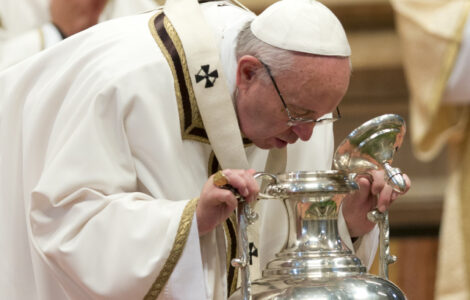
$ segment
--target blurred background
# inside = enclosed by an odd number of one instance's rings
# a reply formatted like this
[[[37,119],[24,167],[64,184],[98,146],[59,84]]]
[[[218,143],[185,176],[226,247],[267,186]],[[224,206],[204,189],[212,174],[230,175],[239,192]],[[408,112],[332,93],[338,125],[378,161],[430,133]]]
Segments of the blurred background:
[[[345,29],[351,45],[353,71],[349,89],[340,107],[343,118],[335,124],[335,138],[337,145],[354,129],[369,119],[383,114],[392,113],[401,115],[408,122],[409,95],[402,65],[400,49],[400,41],[395,29],[394,12],[389,0],[321,0],[321,2],[330,8],[341,21]],[[426,300],[433,299],[436,272],[439,229],[444,191],[447,176],[445,152],[430,163],[419,162],[414,156],[411,147],[409,131],[402,147],[395,156],[393,165],[400,168],[412,178],[412,189],[404,196],[395,200],[390,212],[391,240],[391,254],[398,256],[398,261],[390,266],[390,279],[402,289],[410,300]],[[241,2],[258,14],[275,0],[242,0]],[[370,272],[378,274],[377,261]]]

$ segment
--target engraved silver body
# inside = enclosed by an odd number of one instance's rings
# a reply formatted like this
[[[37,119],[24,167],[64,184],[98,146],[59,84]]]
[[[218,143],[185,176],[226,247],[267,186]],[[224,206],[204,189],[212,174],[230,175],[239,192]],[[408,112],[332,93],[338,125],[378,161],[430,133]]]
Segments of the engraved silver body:
[[[337,225],[337,205],[345,195],[357,189],[357,185],[348,174],[338,171],[326,171],[322,172],[297,172],[287,173],[276,176],[276,182],[269,183],[260,197],[267,198],[282,198],[287,208],[289,219],[288,238],[284,247],[277,255],[275,259],[269,262],[262,274],[262,278],[249,283],[249,291],[242,289],[236,292],[230,299],[381,299],[405,299],[404,295],[397,286],[383,278],[369,274],[358,258],[344,245],[339,236]]]
[[[337,225],[338,207],[345,196],[359,188],[354,180],[356,174],[379,169],[384,170],[387,181],[398,191],[405,191],[406,185],[400,169],[390,167],[393,155],[401,145],[405,131],[404,119],[396,115],[384,115],[368,121],[351,133],[340,145],[335,154],[335,167],[340,170],[309,172],[293,172],[276,175],[259,172],[255,177],[262,177],[268,182],[259,195],[259,199],[282,199],[288,212],[289,224],[287,240],[283,248],[261,273],[263,277],[250,283],[247,261],[246,225],[255,218],[248,205],[241,201],[238,210],[240,250],[243,256],[231,262],[241,268],[242,286],[230,298],[231,300],[272,299],[282,300],[351,299],[383,300],[388,299],[406,299],[402,291],[388,279],[388,265],[396,260],[389,253],[389,229],[387,212],[383,214],[375,210],[369,213],[368,219],[379,224],[380,232],[380,276],[368,274],[364,265],[344,244],[340,238]]]

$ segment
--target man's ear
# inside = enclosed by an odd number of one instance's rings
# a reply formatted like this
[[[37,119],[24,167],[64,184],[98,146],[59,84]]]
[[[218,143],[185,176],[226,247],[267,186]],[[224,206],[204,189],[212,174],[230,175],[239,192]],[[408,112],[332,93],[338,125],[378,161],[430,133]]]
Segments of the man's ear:
[[[250,55],[246,55],[241,57],[238,61],[236,77],[236,84],[239,91],[241,91],[248,88],[256,78],[256,75],[258,71],[262,66],[261,62],[255,57]]]

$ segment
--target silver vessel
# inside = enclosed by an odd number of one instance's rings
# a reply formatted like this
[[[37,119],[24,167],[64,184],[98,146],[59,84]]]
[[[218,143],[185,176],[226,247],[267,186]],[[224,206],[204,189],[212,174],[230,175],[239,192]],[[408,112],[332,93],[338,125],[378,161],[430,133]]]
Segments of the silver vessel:
[[[358,185],[354,180],[357,174],[362,174],[374,169],[382,169],[390,185],[397,191],[404,191],[407,186],[400,170],[391,166],[393,155],[401,145],[405,131],[405,124],[402,118],[396,115],[384,115],[366,122],[351,133],[338,147],[334,159],[337,170],[310,172],[294,172],[275,175],[260,172],[255,176],[264,178],[266,182],[259,199],[282,199],[288,212],[289,224],[287,241],[283,248],[262,272],[262,278],[251,282],[247,262],[248,244],[245,227],[256,220],[256,216],[242,200],[238,207],[239,245],[241,257],[233,260],[232,264],[241,268],[241,288],[230,297],[231,300],[240,299],[312,300],[318,299],[406,299],[402,291],[388,279],[388,265],[396,260],[389,253],[389,238],[388,215],[375,210],[369,213],[369,219],[379,224],[380,232],[380,276],[368,274],[364,265],[345,245],[339,235],[337,224],[339,204],[346,195],[358,189]]]

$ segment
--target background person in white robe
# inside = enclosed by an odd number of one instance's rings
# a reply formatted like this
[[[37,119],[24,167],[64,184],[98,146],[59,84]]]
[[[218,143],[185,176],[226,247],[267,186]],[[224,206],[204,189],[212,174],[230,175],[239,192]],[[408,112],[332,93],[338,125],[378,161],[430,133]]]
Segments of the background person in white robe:
[[[214,185],[210,175],[217,170],[211,144],[218,142],[207,138],[200,117],[201,110],[194,101],[192,82],[188,77],[183,49],[169,19],[159,11],[107,22],[70,37],[62,43],[0,74],[0,185],[0,246],[3,258],[0,262],[0,299],[157,299],[225,299],[231,288],[226,265],[229,243],[223,223],[237,205],[233,194]],[[230,183],[251,202],[255,199],[258,188],[252,177],[254,170],[263,170],[269,148],[281,148],[303,139],[302,155],[289,160],[289,169],[330,169],[333,145],[331,124],[315,126],[315,120],[332,115],[347,90],[350,75],[349,46],[339,21],[321,4],[310,1],[280,1],[281,14],[256,16],[230,4],[217,2],[201,5],[202,15],[213,31],[223,67],[217,80],[225,80],[230,91],[235,91],[232,102],[219,108],[237,115],[239,121],[230,123],[223,119],[217,129],[236,128],[239,135],[249,139],[243,152],[252,170],[231,168],[223,170]],[[396,196],[379,175],[372,184],[367,180],[360,181],[361,190],[344,201],[340,221],[341,237],[351,246],[350,236],[363,237],[355,247],[366,265],[370,264],[376,248],[377,236],[373,224],[367,221],[366,213],[376,206],[386,210]],[[259,31],[249,51],[241,44],[235,49],[240,31],[247,22],[273,24],[285,18],[294,20],[286,30],[295,29],[291,35],[282,35],[287,47],[294,41],[302,41],[293,52],[263,42]],[[288,114],[261,61],[269,66],[291,114],[312,121],[290,126]],[[260,236],[276,236],[286,231],[279,211],[272,214],[277,219],[261,231]],[[282,237],[259,247],[276,251],[283,242]],[[227,152],[238,142],[230,139],[226,144]],[[325,46],[324,53],[314,55],[318,45]],[[327,34],[315,33],[316,28],[323,28]],[[319,26],[304,27],[305,22],[312,22]],[[271,28],[266,25],[261,33],[270,33]],[[286,13],[292,8],[304,13]]]
[[[435,300],[463,300],[470,299],[470,219],[468,215],[470,208],[470,126],[469,118],[470,88],[468,77],[470,70],[470,1],[446,0],[433,1],[419,0],[392,0],[396,13],[397,27],[401,42],[404,67],[410,92],[411,139],[415,155],[424,162],[435,158],[446,146],[448,153],[448,169],[449,175],[446,190],[440,227],[438,261],[435,294]]]
[[[64,38],[88,28],[100,22],[114,18],[148,11],[161,5],[164,1],[156,0],[134,0],[130,1],[124,0],[0,0],[0,70],[12,65],[57,43]]]

